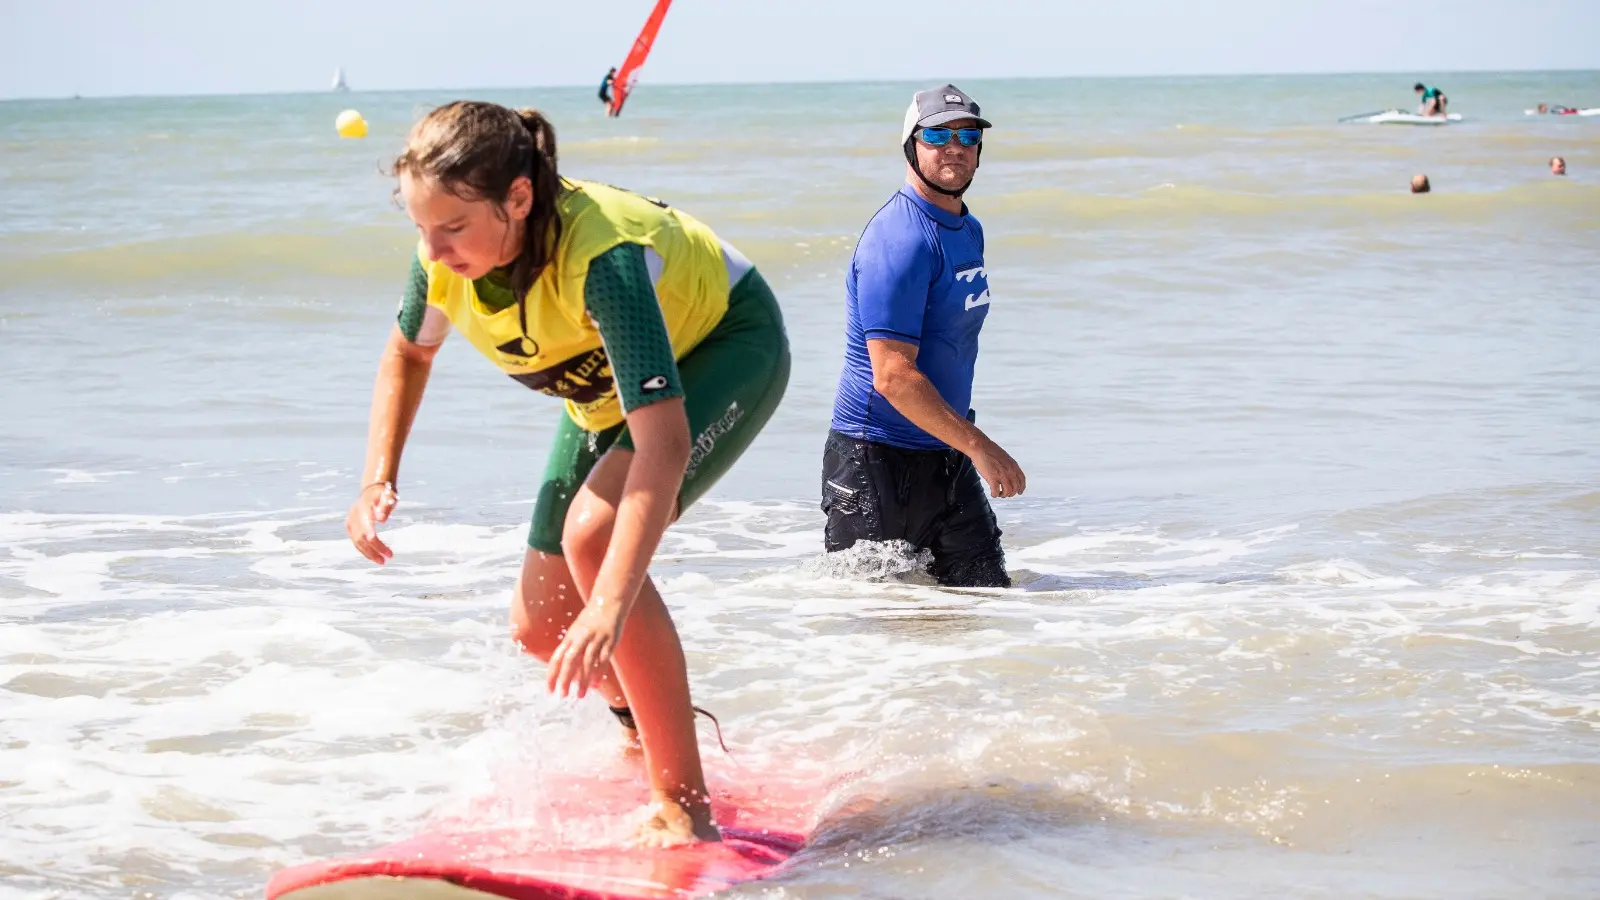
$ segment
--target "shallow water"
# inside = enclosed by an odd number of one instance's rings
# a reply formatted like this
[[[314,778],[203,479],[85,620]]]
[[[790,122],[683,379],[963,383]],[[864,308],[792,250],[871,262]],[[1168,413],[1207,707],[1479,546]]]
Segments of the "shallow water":
[[[970,203],[987,227],[993,299],[975,394],[980,421],[1029,471],[1028,495],[998,504],[1015,590],[946,592],[924,583],[891,551],[822,560],[817,466],[841,353],[842,277],[855,234],[900,180],[894,136],[910,84],[640,89],[622,121],[601,118],[587,91],[489,92],[486,98],[545,105],[559,126],[566,171],[663,196],[705,220],[754,259],[780,292],[797,361],[786,402],[745,461],[666,538],[654,569],[686,639],[696,699],[722,717],[734,758],[705,746],[713,780],[735,785],[804,771],[816,779],[815,840],[785,875],[732,893],[750,897],[1588,897],[1600,892],[1600,366],[1591,336],[1599,330],[1600,122],[1522,116],[1537,101],[1595,105],[1600,75],[1460,75],[1442,84],[1466,122],[1435,130],[1336,125],[1338,116],[1410,102],[1408,77],[1028,81],[965,84],[996,123]],[[0,410],[0,897],[254,897],[275,868],[402,837],[491,793],[537,815],[549,787],[580,772],[621,767],[605,711],[548,700],[537,665],[511,652],[503,618],[557,404],[519,388],[453,341],[442,354],[407,457],[390,567],[368,566],[341,536],[358,474],[373,367],[400,292],[412,237],[376,169],[417,112],[449,96],[358,95],[0,103]],[[613,841],[626,821],[538,821],[568,840]],[[340,105],[357,105],[374,125],[364,143],[332,139]],[[1415,171],[1433,177],[1433,195],[1405,193]],[[1574,174],[1559,182],[1544,167],[1558,153]]]

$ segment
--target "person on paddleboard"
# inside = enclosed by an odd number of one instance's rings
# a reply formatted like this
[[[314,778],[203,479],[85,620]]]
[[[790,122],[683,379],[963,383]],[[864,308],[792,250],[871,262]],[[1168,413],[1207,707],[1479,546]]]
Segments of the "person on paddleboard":
[[[1421,97],[1419,108],[1419,113],[1424,116],[1443,116],[1447,115],[1448,98],[1438,88],[1418,82],[1414,86],[1414,92],[1418,93]]]
[[[510,610],[513,635],[525,650],[548,662],[548,688],[559,695],[600,693],[626,727],[636,727],[658,812],[640,829],[642,843],[659,845],[716,839],[697,745],[684,654],[671,618],[646,568],[665,529],[728,470],[766,423],[785,392],[791,361],[782,316],[772,291],[750,262],[703,223],[666,204],[622,189],[559,175],[555,131],[542,113],[479,102],[456,102],[435,109],[415,125],[393,167],[398,194],[420,234],[404,296],[379,365],[361,492],[346,517],[347,534],[364,557],[382,565],[394,555],[376,531],[395,509],[400,459],[440,345],[452,328],[517,383],[566,401],[542,477]]]
[[[598,97],[601,102],[609,106],[612,100],[612,91],[615,79],[617,68],[613,66],[608,71],[603,78],[598,91]]]
[[[978,167],[985,130],[991,127],[972,98],[951,84],[915,93],[904,118],[900,139],[906,166],[905,184],[870,220],[859,240],[847,275],[846,352],[823,456],[821,508],[826,515],[825,548],[834,553],[864,541],[904,540],[917,550],[931,550],[933,576],[942,584],[953,586],[1010,586],[998,524],[983,485],[998,499],[1020,495],[1027,486],[1023,470],[1004,449],[977,427],[970,406],[979,334],[991,307],[982,227],[962,200]]]

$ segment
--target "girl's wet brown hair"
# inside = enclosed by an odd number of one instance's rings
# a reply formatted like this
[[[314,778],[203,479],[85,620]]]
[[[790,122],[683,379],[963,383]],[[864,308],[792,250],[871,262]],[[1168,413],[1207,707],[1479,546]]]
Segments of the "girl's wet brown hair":
[[[457,101],[434,109],[410,130],[404,151],[394,160],[390,174],[396,177],[406,174],[433,181],[458,198],[504,204],[517,177],[526,176],[532,181],[533,202],[525,223],[524,246],[511,268],[510,277],[513,293],[520,301],[546,266],[552,263],[562,227],[556,208],[563,185],[557,169],[557,144],[553,126],[538,110],[527,108],[516,110],[488,102]]]

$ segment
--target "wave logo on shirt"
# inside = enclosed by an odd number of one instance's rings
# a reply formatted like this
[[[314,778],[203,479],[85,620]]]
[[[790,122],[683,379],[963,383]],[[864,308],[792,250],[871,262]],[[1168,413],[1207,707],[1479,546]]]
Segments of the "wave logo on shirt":
[[[982,287],[981,291],[976,291],[967,294],[964,303],[965,309],[969,311],[979,307],[989,305],[990,301],[990,294],[987,282],[986,271],[982,263],[968,263],[956,267],[954,277],[958,282],[962,282],[976,286],[981,283]]]

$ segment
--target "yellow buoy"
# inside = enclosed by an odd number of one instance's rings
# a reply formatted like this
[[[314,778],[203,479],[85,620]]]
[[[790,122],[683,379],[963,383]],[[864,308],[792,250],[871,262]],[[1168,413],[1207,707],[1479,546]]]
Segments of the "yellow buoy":
[[[341,112],[336,120],[336,128],[339,135],[345,138],[363,138],[367,135],[368,129],[367,122],[358,111],[352,109]]]

